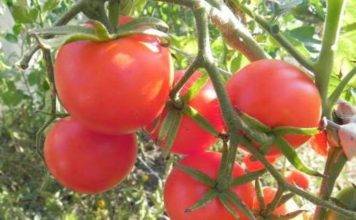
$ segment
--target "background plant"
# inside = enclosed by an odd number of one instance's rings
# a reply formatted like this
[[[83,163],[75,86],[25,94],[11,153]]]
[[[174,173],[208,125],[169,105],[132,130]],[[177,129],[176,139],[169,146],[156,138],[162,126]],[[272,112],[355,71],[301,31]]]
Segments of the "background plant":
[[[161,195],[162,182],[165,175],[164,160],[159,151],[155,149],[144,134],[140,135],[142,142],[140,157],[135,171],[126,182],[110,192],[96,196],[83,196],[67,191],[56,184],[44,168],[41,155],[41,149],[36,146],[36,133],[51,117],[51,81],[47,74],[46,63],[41,54],[37,52],[26,70],[26,59],[19,63],[20,57],[27,57],[29,49],[37,43],[26,33],[35,28],[53,26],[64,13],[73,8],[73,1],[12,1],[6,0],[1,5],[3,13],[11,12],[14,22],[9,28],[1,28],[2,47],[0,57],[0,76],[2,121],[1,125],[1,149],[0,178],[1,186],[0,201],[1,205],[0,212],[5,219],[15,216],[21,218],[39,216],[45,217],[62,216],[72,217],[85,215],[98,217],[115,216],[125,219],[134,212],[138,218],[155,218],[164,216]],[[321,37],[326,9],[326,1],[254,1],[249,6],[253,12],[261,16],[264,20],[252,19],[243,14],[242,20],[255,40],[264,51],[264,55],[279,59],[283,58],[292,62],[296,62],[287,51],[291,52],[289,47],[285,50],[279,46],[281,42],[287,42],[298,51],[297,58],[305,67],[310,69],[310,63],[318,59],[321,46]],[[126,6],[127,13],[137,16],[152,16],[162,19],[169,25],[172,36],[171,44],[177,70],[188,66],[199,52],[193,12],[177,5],[170,5],[156,1],[139,1],[132,7]],[[335,62],[331,72],[330,85],[326,93],[331,94],[341,80],[342,76],[348,73],[354,65],[355,55],[354,51],[355,47],[355,18],[351,11],[356,7],[354,1],[349,1],[345,17],[342,23],[339,46],[334,58]],[[224,31],[220,24],[209,28],[214,61],[220,68],[229,72],[234,72],[248,63],[247,59],[240,53],[225,44],[234,40],[226,36],[227,40],[221,37],[220,31]],[[355,104],[355,80],[346,87],[341,97]],[[302,155],[303,161],[314,161],[308,165],[322,170],[324,159],[310,160],[306,154]],[[338,186],[345,186],[355,179],[345,170]],[[82,22],[86,19],[82,14],[70,22],[75,23]],[[231,1],[229,5],[240,13],[244,11]],[[313,177],[314,193],[321,180]],[[264,184],[273,182],[267,177],[262,179]],[[300,204],[309,204],[303,199],[296,197]],[[218,1],[209,1],[214,5],[219,5]],[[59,105],[56,112],[64,112]],[[263,26],[263,21],[268,21],[268,26]],[[180,1],[189,5],[191,1]],[[325,68],[322,64],[314,68]],[[284,159],[280,165],[284,167]],[[329,115],[329,109],[324,113]],[[266,34],[266,30],[272,34]],[[200,33],[199,37],[205,37]]]

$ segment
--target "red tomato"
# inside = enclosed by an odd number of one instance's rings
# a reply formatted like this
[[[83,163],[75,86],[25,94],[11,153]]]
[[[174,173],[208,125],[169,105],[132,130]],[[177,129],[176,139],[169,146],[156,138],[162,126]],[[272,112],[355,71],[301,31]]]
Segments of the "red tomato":
[[[270,187],[264,187],[263,190],[263,195],[264,201],[266,206],[272,202],[276,194],[277,190],[277,189]],[[286,207],[286,204],[282,204],[274,210],[272,214],[276,216],[279,216],[287,214],[289,211],[288,212],[288,207]],[[257,196],[254,199],[253,205],[253,209],[256,210],[260,210],[258,201]]]
[[[244,164],[245,164],[248,171],[252,172],[261,170],[265,168],[265,166],[259,161],[253,158],[252,155],[245,155],[242,160]],[[273,155],[266,155],[265,158],[272,164],[274,164],[277,160],[279,156]]]
[[[328,155],[328,151],[329,147],[328,144],[327,135],[326,131],[320,131],[320,132],[311,138],[309,142],[313,149],[319,154],[326,157]]]
[[[172,220],[216,220],[220,219],[227,220],[234,219],[232,215],[228,212],[217,198],[215,198],[202,207],[191,212],[185,212],[186,209],[190,207],[203,197],[203,196],[209,189],[209,187],[198,181],[184,172],[174,167],[167,179],[164,190],[164,202],[167,213]],[[216,179],[221,159],[221,155],[219,153],[205,152],[204,153],[193,155],[189,155],[182,160],[181,163],[186,166],[191,167],[205,173],[211,178]],[[252,207],[254,190],[251,183],[237,186],[231,189],[248,207]],[[233,176],[236,177],[244,175],[243,169],[237,164],[235,164],[233,170]],[[236,213],[243,219],[247,219],[241,212]]]
[[[303,189],[308,189],[309,187],[309,180],[307,176],[302,173],[298,171],[291,171],[286,177],[286,181],[291,184],[295,185]]]
[[[59,97],[65,107],[72,116],[90,129],[108,134],[120,134],[131,133],[153,121],[162,111],[168,98],[170,88],[172,81],[172,67],[169,49],[159,45],[158,41],[148,41],[141,39],[143,35],[133,35],[106,42],[77,41],[64,45],[59,49],[55,63],[55,82]]]
[[[186,154],[186,155],[204,151],[205,150],[216,142],[217,138],[202,128],[193,120],[189,116],[183,115],[179,129],[171,149],[172,152],[180,154]],[[215,91],[211,82],[209,80],[204,87],[199,92],[188,104],[198,111],[203,116],[214,126],[216,130],[222,132],[224,125],[219,104]],[[184,95],[192,85],[202,74],[197,70],[181,90],[181,95]],[[152,130],[148,129],[152,135],[153,139],[157,140],[160,126],[160,124]],[[185,70],[180,70],[175,73],[175,82],[178,82],[184,74]],[[162,122],[167,113],[165,111],[158,120],[158,124]],[[164,143],[160,146],[164,147]]]
[[[283,61],[265,59],[254,62],[244,68],[234,75],[227,83],[227,90],[233,105],[237,110],[244,112],[272,128],[282,126],[303,127],[317,127],[321,117],[321,101],[319,93],[312,80],[307,77],[301,70],[294,66]],[[295,148],[307,141],[310,137],[302,135],[285,135],[286,140]],[[281,152],[276,147],[272,147],[268,154],[277,154]]]
[[[55,123],[47,135],[44,148],[44,156],[48,168],[58,182],[67,187],[75,191],[83,193],[99,193],[111,189],[127,176],[132,169],[136,159],[137,149],[135,136],[131,134],[127,135],[108,135],[97,133],[87,129],[72,118],[65,118]]]

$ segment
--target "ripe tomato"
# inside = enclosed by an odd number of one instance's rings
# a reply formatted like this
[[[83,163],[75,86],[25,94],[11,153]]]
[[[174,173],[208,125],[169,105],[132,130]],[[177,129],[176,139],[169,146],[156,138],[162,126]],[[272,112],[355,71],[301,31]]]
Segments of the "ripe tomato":
[[[132,169],[136,159],[137,149],[135,136],[131,134],[127,135],[108,135],[97,133],[87,129],[72,118],[65,118],[55,123],[47,135],[44,148],[44,155],[47,166],[49,170],[58,182],[67,187],[75,191],[83,193],[99,193],[110,189],[116,185],[127,176]]]
[[[220,219],[227,220],[234,219],[232,215],[228,212],[217,198],[215,198],[202,207],[191,212],[185,212],[186,209],[190,207],[203,197],[203,196],[210,188],[177,168],[174,167],[167,179],[164,190],[164,202],[167,213],[172,220],[215,220]],[[219,153],[206,152],[199,154],[189,155],[183,159],[180,163],[186,166],[191,167],[205,173],[211,178],[216,179],[221,159],[221,155]],[[252,207],[254,190],[251,183],[237,186],[231,189],[248,207]],[[233,170],[233,175],[235,178],[244,174],[243,169],[237,164],[235,164]],[[236,213],[240,215],[241,219],[247,219],[241,212]]]
[[[286,176],[286,181],[291,184],[295,185],[303,189],[308,189],[309,187],[309,181],[308,177],[304,174],[298,171],[294,171],[296,170],[292,171]]]
[[[320,132],[311,138],[309,142],[313,149],[319,154],[325,157],[328,155],[328,148],[329,148],[328,144],[326,131],[320,131]]]
[[[353,186],[345,188],[337,194],[336,198],[343,206],[345,208],[352,211],[356,211],[356,190],[355,186]],[[344,216],[333,211],[329,210],[327,214],[327,220],[351,220],[354,218],[348,218]]]
[[[321,100],[317,89],[312,81],[298,68],[282,61],[265,59],[257,61],[250,64],[234,75],[227,83],[227,90],[234,108],[247,114],[257,119],[271,128],[282,126],[305,127],[317,127],[321,117]],[[285,138],[292,146],[296,148],[308,140],[310,136],[300,135],[286,135]],[[280,152],[276,147],[272,147],[268,154],[277,154]]]
[[[161,46],[158,41],[149,41],[142,39],[142,35],[133,35],[106,42],[77,41],[64,45],[59,49],[55,63],[55,82],[59,97],[63,105],[73,117],[89,128],[107,134],[120,134],[131,133],[150,123],[161,113],[167,100],[173,76],[169,49]]]
[[[170,151],[180,154],[186,154],[186,155],[204,151],[205,150],[216,142],[217,138],[202,128],[193,120],[189,116],[183,115],[180,126],[172,147]],[[214,126],[217,131],[222,132],[224,125],[217,97],[211,81],[208,81],[204,87],[199,92],[188,104],[194,108]],[[197,70],[181,90],[181,95],[184,95],[192,85],[202,74]],[[160,124],[157,126],[151,126],[155,128],[153,129],[148,128],[149,132],[151,133],[154,140],[157,140],[160,127]],[[175,73],[175,82],[178,82],[184,74],[185,70],[180,70]],[[166,115],[165,111],[158,120],[158,124],[161,123]],[[160,145],[164,147],[164,143]]]
[[[265,168],[265,166],[259,161],[253,158],[252,155],[245,155],[242,160],[246,167],[248,171],[252,172],[261,170]],[[272,164],[274,164],[277,160],[279,156],[280,155],[266,155],[265,158]]]
[[[272,187],[264,187],[262,191],[263,195],[264,202],[266,206],[273,201],[277,191],[278,190]],[[274,210],[272,214],[278,216],[284,215],[288,213],[288,211],[286,205],[287,204],[282,204]],[[260,210],[258,201],[257,196],[254,199],[253,205],[253,209],[258,211]]]

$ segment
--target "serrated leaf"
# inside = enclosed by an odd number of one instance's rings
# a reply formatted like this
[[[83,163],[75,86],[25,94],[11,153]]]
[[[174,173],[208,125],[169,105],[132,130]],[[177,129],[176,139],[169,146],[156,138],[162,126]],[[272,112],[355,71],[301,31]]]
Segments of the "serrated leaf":
[[[276,135],[275,141],[275,145],[283,154],[292,165],[298,170],[304,173],[314,176],[318,176],[322,177],[323,175],[320,173],[311,169],[304,164],[296,152],[293,147],[291,147],[289,143],[281,137],[277,136]]]
[[[186,105],[183,110],[184,114],[188,116],[192,119],[202,128],[206,131],[210,133],[216,137],[220,134],[219,133],[210,123],[205,117],[200,114],[197,110],[192,107],[188,105]]]
[[[177,163],[175,167],[179,169],[192,177],[198,181],[208,186],[213,187],[214,187],[215,183],[215,181],[206,174],[202,172],[199,170]]]
[[[207,204],[210,201],[215,198],[218,194],[216,190],[212,189],[211,189],[206,193],[205,193],[203,197],[196,202],[195,204],[190,207],[186,209],[185,208],[185,212],[191,212],[200,208]]]
[[[232,180],[231,185],[231,186],[235,186],[244,184],[252,181],[257,179],[258,177],[262,176],[265,172],[265,170],[260,170],[262,171],[251,172],[247,173],[242,176],[237,177]]]

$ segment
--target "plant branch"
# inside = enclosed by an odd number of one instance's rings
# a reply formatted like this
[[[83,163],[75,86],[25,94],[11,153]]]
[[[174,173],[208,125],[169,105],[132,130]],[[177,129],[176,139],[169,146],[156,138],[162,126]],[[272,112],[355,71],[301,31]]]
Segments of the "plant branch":
[[[310,60],[305,58],[299,51],[295,49],[295,46],[290,43],[287,39],[279,30],[279,28],[275,28],[273,25],[272,27],[268,21],[267,21],[262,17],[256,14],[246,6],[245,5],[240,3],[239,0],[229,0],[233,2],[231,3],[240,9],[253,19],[266,31],[294,58],[302,65],[306,68],[313,72],[314,72],[314,69],[313,64]]]
[[[54,23],[54,26],[59,26],[63,25],[67,23],[72,19],[79,13],[80,13],[84,4],[84,2],[87,0],[80,0],[79,2],[75,4],[60,18]],[[37,44],[36,44],[27,51],[22,58],[19,63],[19,66],[23,69],[27,69],[30,61],[33,56],[40,48],[41,47]]]
[[[233,14],[229,8],[220,0],[219,8],[214,7],[205,1],[203,0],[157,0],[160,1],[174,3],[192,8],[204,8],[208,16],[212,22],[220,31],[226,40],[229,45],[238,50],[242,53],[251,61],[268,58],[263,50],[253,38],[248,31],[242,24]]]
[[[315,78],[318,89],[322,99],[323,115],[330,118],[330,114],[331,110],[327,102],[327,98],[330,76],[333,70],[334,64],[334,59],[337,47],[338,38],[339,34],[341,20],[341,16],[343,11],[345,0],[327,0],[327,13],[322,42],[322,46],[319,58],[315,66],[316,72]]]

